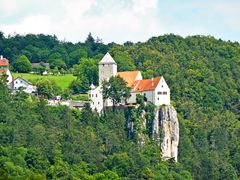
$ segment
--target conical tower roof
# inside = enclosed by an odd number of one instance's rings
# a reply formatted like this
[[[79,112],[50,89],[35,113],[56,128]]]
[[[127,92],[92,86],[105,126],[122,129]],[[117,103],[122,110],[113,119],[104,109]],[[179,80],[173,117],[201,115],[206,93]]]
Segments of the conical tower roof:
[[[95,85],[94,87],[93,82],[90,86],[91,91],[92,90],[95,89]]]
[[[100,64],[116,64],[116,63],[110,54],[109,55],[108,51],[99,63]]]

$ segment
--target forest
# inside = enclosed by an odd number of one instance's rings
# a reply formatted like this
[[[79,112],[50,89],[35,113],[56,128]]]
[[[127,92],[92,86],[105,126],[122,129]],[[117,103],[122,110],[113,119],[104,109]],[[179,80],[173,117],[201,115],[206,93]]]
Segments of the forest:
[[[74,43],[61,41],[54,36],[40,34],[36,35],[31,34],[7,36],[0,32],[0,54],[9,59],[14,72],[14,65],[20,56],[25,55],[30,62],[49,62],[51,68],[71,70],[78,79],[74,86],[77,92],[87,92],[91,82],[98,84],[97,64],[107,51],[113,56],[117,63],[119,71],[132,70],[140,70],[145,78],[149,78],[163,75],[171,90],[171,104],[177,109],[180,127],[179,159],[177,163],[170,160],[166,162],[161,161],[159,148],[150,137],[144,146],[139,146],[136,138],[129,137],[126,125],[126,113],[119,111],[107,111],[101,118],[87,106],[81,111],[70,109],[64,106],[54,107],[47,106],[44,99],[39,99],[34,96],[28,96],[22,92],[11,94],[1,79],[0,88],[0,155],[0,178],[5,179],[12,179],[16,178],[25,179],[238,179],[240,175],[240,44],[236,42],[225,41],[209,36],[191,36],[184,38],[178,35],[170,34],[151,38],[145,42],[133,43],[129,41],[122,45],[114,43],[104,44],[101,39],[94,39],[90,33],[85,42]]]

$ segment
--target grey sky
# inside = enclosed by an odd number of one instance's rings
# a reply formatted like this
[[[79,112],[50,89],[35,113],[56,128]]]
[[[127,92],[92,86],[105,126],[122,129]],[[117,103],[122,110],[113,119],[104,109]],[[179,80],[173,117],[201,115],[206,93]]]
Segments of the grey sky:
[[[129,40],[135,42],[140,41],[144,41],[153,36],[172,33],[184,36],[197,34],[204,35],[211,35],[225,40],[240,41],[240,21],[238,20],[240,16],[240,1],[236,0],[202,0],[200,1],[182,0],[93,0],[0,0],[0,30],[7,35],[15,32],[21,34],[34,33],[55,34],[60,40],[64,40],[75,42],[84,41],[88,33],[91,31],[94,37],[98,36],[105,42],[115,42],[122,43]]]

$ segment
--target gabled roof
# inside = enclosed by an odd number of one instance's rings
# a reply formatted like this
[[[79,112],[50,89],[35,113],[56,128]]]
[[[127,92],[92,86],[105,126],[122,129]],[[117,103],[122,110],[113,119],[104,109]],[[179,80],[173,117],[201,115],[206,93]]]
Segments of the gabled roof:
[[[136,80],[138,73],[141,73],[138,71],[127,71],[123,72],[118,72],[117,75],[124,79],[127,83],[127,86],[132,88],[134,87],[132,87],[134,83]]]
[[[0,66],[9,66],[9,62],[6,58],[2,58],[1,60],[0,58]]]
[[[108,51],[99,63],[100,64],[116,64],[116,63],[110,54],[109,55]]]
[[[17,77],[14,81],[17,81],[15,80],[19,79],[26,82],[27,84],[32,85],[32,83],[25,79],[21,77]]]
[[[41,64],[45,66],[45,67],[49,67],[51,65],[48,63],[32,63],[30,64],[34,67],[41,65]]]
[[[155,77],[157,78],[147,79],[137,81],[134,83],[135,85],[134,89],[133,87],[133,92],[137,92],[148,91],[155,90],[160,81],[162,77]]]

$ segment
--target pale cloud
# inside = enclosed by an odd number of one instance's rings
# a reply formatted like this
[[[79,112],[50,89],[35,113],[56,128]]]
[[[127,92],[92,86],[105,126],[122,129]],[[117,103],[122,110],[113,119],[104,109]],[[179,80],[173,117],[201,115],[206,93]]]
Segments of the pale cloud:
[[[1,15],[3,19],[4,17],[9,15],[15,11],[17,10],[18,6],[16,1],[2,0],[1,1],[0,5]]]
[[[147,12],[152,10],[157,9],[158,1],[156,0],[133,0],[133,11],[142,13],[146,14]]]
[[[52,24],[49,16],[43,15],[35,15],[37,16],[33,16],[27,17],[20,22],[16,24],[12,24],[5,26],[2,27],[3,32],[10,32],[24,34],[29,33],[38,34],[43,33],[47,33],[51,32],[51,26]]]
[[[232,0],[235,3],[231,3],[222,0],[204,1],[179,1],[175,0],[171,1],[159,0],[50,0],[43,0],[39,1],[35,0],[0,0],[0,9],[2,13],[0,19],[0,29],[6,34],[12,34],[14,31],[21,34],[32,33],[56,34],[60,40],[66,39],[68,41],[76,42],[85,40],[88,33],[92,32],[93,36],[102,38],[104,42],[115,42],[122,43],[126,41],[144,41],[151,37],[168,33],[176,33],[184,36],[197,34],[210,35],[227,39],[231,37],[236,40],[240,40],[240,36],[230,36],[225,33],[237,34],[240,30],[240,20],[238,22],[240,2]]]

